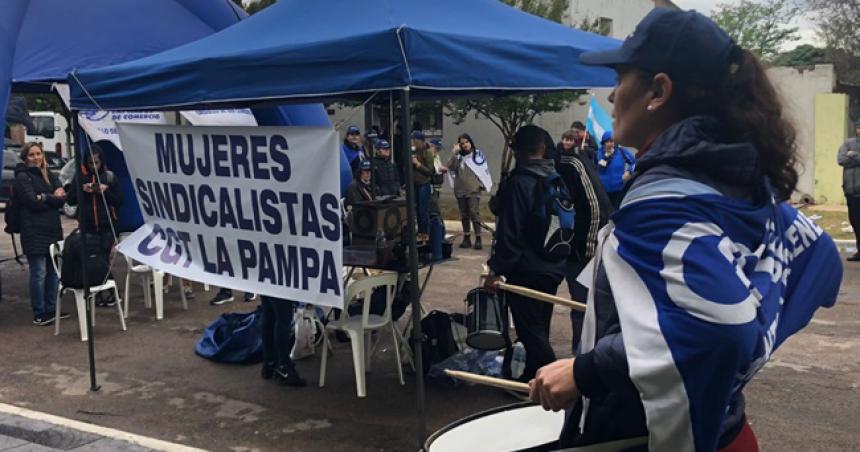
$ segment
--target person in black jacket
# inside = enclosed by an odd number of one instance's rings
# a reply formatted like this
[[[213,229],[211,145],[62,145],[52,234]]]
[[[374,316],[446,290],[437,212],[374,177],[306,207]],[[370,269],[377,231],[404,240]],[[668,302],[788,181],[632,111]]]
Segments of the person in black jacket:
[[[81,179],[76,179],[67,188],[69,205],[80,205],[83,223],[79,226],[83,233],[99,235],[102,249],[106,256],[110,256],[111,252],[116,240],[116,232],[117,210],[121,206],[123,199],[118,180],[114,173],[106,169],[103,163],[102,150],[97,144],[93,144],[81,173]],[[98,306],[113,306],[116,302],[111,291],[101,292],[97,301]],[[83,200],[79,203],[76,184],[80,183],[83,193]]]
[[[575,121],[571,124],[571,128],[574,132],[574,147],[580,154],[583,158],[594,162],[598,147],[594,138],[587,132],[586,127],[581,121]]]
[[[21,157],[24,163],[19,163],[15,169],[15,179],[13,185],[14,201],[20,203],[20,233],[23,252],[27,257],[30,271],[29,289],[33,314],[33,323],[37,325],[49,325],[55,321],[56,300],[59,281],[49,256],[50,245],[63,239],[62,229],[58,209],[64,204],[66,195],[57,177],[48,170],[41,145],[33,142],[23,145]],[[61,318],[67,318],[67,314],[61,312]]]
[[[555,154],[555,165],[573,199],[575,212],[574,227],[574,253],[567,259],[565,277],[571,297],[576,301],[587,302],[587,289],[576,280],[583,268],[594,256],[597,243],[598,232],[607,222],[614,209],[608,196],[591,161],[584,158],[575,148],[576,131],[570,130],[563,134]],[[571,310],[570,314],[573,334],[573,351],[578,343],[578,334],[582,329],[584,313],[576,310]],[[551,139],[547,133],[547,138],[551,144]]]
[[[374,183],[372,177],[372,166],[370,161],[362,161],[353,181],[348,186],[345,205],[348,207],[356,203],[361,202],[374,200],[378,195],[378,188]]]
[[[512,147],[515,152],[516,166],[509,177],[500,185],[495,205],[497,218],[496,242],[488,264],[491,272],[484,286],[492,291],[502,276],[507,282],[554,295],[565,273],[565,260],[550,260],[544,253],[543,242],[550,220],[540,209],[545,209],[540,181],[554,170],[553,161],[542,158],[546,149],[544,129],[530,125],[519,129],[513,139]],[[550,323],[554,305],[533,300],[513,293],[507,293],[506,298],[512,312],[517,334],[526,351],[526,364],[520,380],[529,381],[538,369],[556,359],[549,341]]]
[[[397,166],[391,161],[391,147],[388,141],[384,139],[377,139],[375,142],[375,154],[371,161],[372,165],[372,179],[378,190],[380,196],[400,196],[400,188],[401,186]]]

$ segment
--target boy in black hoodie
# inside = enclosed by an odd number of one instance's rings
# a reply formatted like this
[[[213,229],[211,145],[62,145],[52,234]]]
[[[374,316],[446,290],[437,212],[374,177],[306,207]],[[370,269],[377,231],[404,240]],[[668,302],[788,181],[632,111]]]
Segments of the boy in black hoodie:
[[[544,254],[543,241],[551,219],[542,214],[544,194],[540,187],[540,181],[549,174],[555,171],[553,161],[543,158],[546,147],[544,129],[531,125],[520,128],[514,136],[512,145],[516,159],[516,166],[509,177],[502,183],[497,194],[496,210],[497,220],[496,240],[493,252],[488,264],[491,272],[485,283],[486,289],[493,290],[496,283],[504,276],[507,282],[554,295],[565,274],[565,260],[551,260]],[[556,360],[549,339],[550,323],[553,310],[553,305],[508,292],[506,298],[512,313],[518,338],[526,348],[526,363],[520,381],[530,381],[540,367]]]

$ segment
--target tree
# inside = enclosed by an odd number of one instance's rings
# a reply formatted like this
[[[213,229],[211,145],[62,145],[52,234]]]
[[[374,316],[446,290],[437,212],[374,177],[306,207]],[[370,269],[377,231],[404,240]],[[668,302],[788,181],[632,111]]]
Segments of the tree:
[[[808,44],[803,44],[789,51],[778,54],[771,62],[775,66],[789,66],[793,67],[804,66],[811,66],[831,62],[831,58],[828,55],[825,49],[816,47]]]
[[[512,159],[512,154],[508,145],[517,129],[532,122],[534,118],[543,113],[556,112],[563,110],[585,92],[581,90],[547,94],[524,95],[471,99],[448,102],[445,107],[447,116],[451,117],[456,124],[462,124],[470,115],[477,119],[483,118],[489,120],[503,135],[505,144],[502,154],[502,173],[508,172]],[[556,22],[561,23],[568,2],[564,0],[500,0],[509,5]],[[598,22],[591,22],[585,19],[579,28],[595,32]]]
[[[716,10],[711,13],[711,18],[725,30],[734,40],[740,46],[756,54],[763,59],[768,61],[777,56],[783,46],[799,39],[798,28],[788,25],[799,15],[800,9],[788,0],[763,0],[759,3],[748,0],[741,0],[738,4],[721,3],[717,5]]]
[[[820,35],[823,37],[828,48],[843,50],[860,57],[860,7],[860,0],[808,0],[807,3],[813,15],[814,21],[818,27]]]

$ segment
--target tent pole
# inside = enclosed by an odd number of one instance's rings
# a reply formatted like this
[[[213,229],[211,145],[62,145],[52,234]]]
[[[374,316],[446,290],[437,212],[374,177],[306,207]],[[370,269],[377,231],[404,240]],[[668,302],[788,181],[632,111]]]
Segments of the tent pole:
[[[83,211],[84,196],[81,181],[83,180],[82,167],[83,160],[82,153],[82,141],[79,131],[77,118],[79,113],[75,110],[71,110],[70,114],[71,118],[72,129],[76,136],[74,142],[75,153],[74,157],[75,161],[75,176],[72,183],[75,186],[70,189],[77,191],[76,195],[78,200],[77,215],[79,234],[81,235],[82,243],[80,259],[82,280],[84,281],[84,294],[87,337],[88,357],[90,377],[90,391],[97,391],[101,388],[97,383],[95,366],[94,339],[92,324],[92,307],[90,301],[90,291],[87,283],[86,246]],[[122,300],[116,300],[118,304]]]
[[[423,334],[421,330],[421,308],[418,285],[418,270],[416,218],[416,196],[412,169],[410,164],[404,174],[406,189],[406,198],[408,217],[407,233],[408,247],[408,263],[410,271],[409,292],[412,314],[412,334],[411,343],[415,361],[418,416],[418,427],[417,432],[418,450],[423,450],[425,438],[426,423],[423,364],[422,349],[421,345]],[[401,158],[404,165],[412,160],[409,124],[411,124],[411,116],[409,92],[408,88],[401,91],[400,104],[401,102],[402,151]]]

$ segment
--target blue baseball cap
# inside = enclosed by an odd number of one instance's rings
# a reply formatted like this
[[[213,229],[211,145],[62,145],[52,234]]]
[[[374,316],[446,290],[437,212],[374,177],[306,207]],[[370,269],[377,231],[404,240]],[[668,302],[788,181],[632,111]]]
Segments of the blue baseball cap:
[[[346,133],[347,135],[352,134],[359,134],[360,136],[361,132],[360,129],[356,126],[352,125],[347,128]]]
[[[430,143],[434,146],[439,148],[443,148],[443,145],[441,139],[435,138],[430,140]]]
[[[740,49],[728,34],[709,18],[695,11],[682,11],[664,8],[655,8],[640,22],[619,48],[607,51],[587,52],[580,55],[581,62],[588,65],[600,65],[614,67],[620,65],[629,65],[653,73],[666,73],[674,80],[702,86],[708,86],[719,82],[728,74],[731,63],[739,55]]]
[[[380,149],[390,149],[390,145],[388,141],[383,139],[378,139],[380,140],[375,141],[374,146],[375,148]]]
[[[370,161],[368,160],[363,160],[359,165],[359,171],[371,171],[372,169],[372,165]]]
[[[425,136],[423,132],[419,130],[412,131],[410,136],[412,139],[421,140],[425,140]]]

